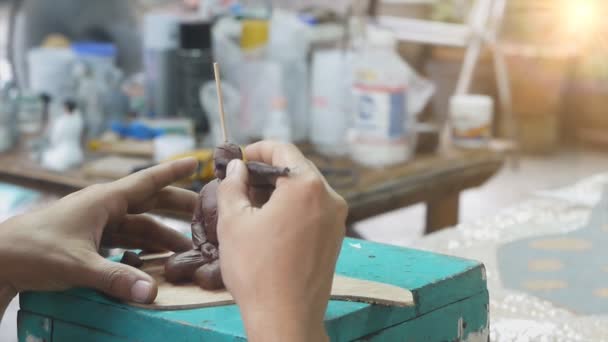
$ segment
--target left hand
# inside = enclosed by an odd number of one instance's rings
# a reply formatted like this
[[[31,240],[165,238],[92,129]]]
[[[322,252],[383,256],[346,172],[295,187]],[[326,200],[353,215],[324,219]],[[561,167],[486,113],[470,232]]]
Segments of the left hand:
[[[118,247],[160,251],[165,250],[184,251],[192,248],[192,242],[187,237],[142,213],[155,209],[192,214],[198,194],[190,191],[167,186],[193,173],[196,166],[196,160],[189,158],[152,167],[114,182],[91,186],[68,196],[43,209],[11,219],[0,225],[0,285],[8,286],[17,292],[29,290],[48,291],[62,290],[74,287],[90,287],[127,301],[150,303],[156,298],[157,285],[153,278],[141,270],[105,259],[98,254],[99,247]]]

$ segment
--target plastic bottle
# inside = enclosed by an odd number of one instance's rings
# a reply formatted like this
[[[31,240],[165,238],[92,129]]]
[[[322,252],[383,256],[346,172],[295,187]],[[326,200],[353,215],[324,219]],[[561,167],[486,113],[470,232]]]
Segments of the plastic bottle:
[[[353,127],[351,137],[351,158],[362,165],[373,167],[383,167],[407,161],[412,156],[415,146],[414,116],[408,113],[407,98],[410,75],[410,69],[396,52],[397,41],[392,32],[376,28],[369,28],[367,44],[363,50],[357,52],[354,58],[354,79],[353,83],[354,109]]]
[[[239,0],[232,6],[231,11],[235,16],[239,18],[252,19],[257,19],[268,20],[272,16],[273,8],[271,0]]]
[[[76,55],[71,49],[65,48],[36,47],[29,50],[27,56],[29,85],[28,89],[36,93],[45,93],[49,94],[56,99],[64,98],[71,95],[73,91],[73,80],[70,76],[72,71],[73,65],[76,59]]]
[[[84,121],[85,129],[85,136],[87,140],[95,139],[106,129],[106,116],[103,109],[101,99],[104,91],[102,83],[97,80],[93,68],[89,65],[83,62],[79,62],[74,72],[77,78],[77,87],[76,92],[78,100],[78,104],[82,110],[82,117]]]
[[[241,111],[239,117],[239,125],[248,141],[255,141],[262,137],[268,114],[272,111],[273,100],[279,97],[284,97],[282,85],[282,71],[280,66],[276,63],[262,60],[263,61],[250,61],[243,64],[242,73],[242,78],[240,86],[241,104]]]
[[[240,42],[244,60],[264,59],[266,56],[266,52],[269,40],[269,21],[262,19],[246,19],[242,21],[242,30]]]
[[[17,126],[18,105],[17,101],[18,95],[18,90],[15,84],[11,82],[2,86],[0,90],[0,152],[3,152],[9,149],[15,144],[18,137],[19,130]]]
[[[352,86],[350,74],[352,76],[351,62],[352,58],[351,54],[338,49],[316,51],[313,56],[312,70],[311,125],[309,139],[317,152],[327,156],[340,156],[348,153],[346,138],[350,113],[346,106],[351,103],[350,92]]]
[[[242,60],[239,66],[241,75],[239,86],[241,95],[240,128],[244,133],[248,140],[256,140],[263,136],[263,126],[271,107],[271,101],[276,95],[277,79],[280,83],[280,68],[278,64],[269,62],[266,56],[269,36],[269,20],[253,19],[244,19],[242,23],[242,29],[240,43],[242,55]]]
[[[144,17],[144,27],[143,52],[146,96],[146,109],[151,116],[177,116],[179,91],[178,86],[179,82],[177,64],[177,52],[179,45],[179,19],[177,15],[152,13]]]
[[[286,114],[290,117],[292,137],[295,142],[302,142],[307,140],[309,132],[310,120],[309,70],[308,66],[309,48],[308,40],[301,37],[307,33],[307,27],[300,20],[295,13],[277,9],[273,11],[271,25],[268,55],[269,59],[281,65],[283,92],[287,101]]]
[[[19,130],[21,134],[36,135],[42,131],[43,117],[43,106],[39,95],[31,91],[22,91],[19,98],[19,112],[18,114]]]
[[[276,98],[273,102],[271,111],[267,117],[266,124],[263,131],[263,136],[265,140],[274,140],[288,143],[293,141],[290,119],[286,111],[286,102],[284,98]]]
[[[92,71],[97,82],[104,84],[106,80],[106,74],[114,71],[118,52],[117,48],[114,44],[90,41],[84,41],[82,42],[76,42],[71,45],[72,50],[75,54],[77,59],[87,64]]]

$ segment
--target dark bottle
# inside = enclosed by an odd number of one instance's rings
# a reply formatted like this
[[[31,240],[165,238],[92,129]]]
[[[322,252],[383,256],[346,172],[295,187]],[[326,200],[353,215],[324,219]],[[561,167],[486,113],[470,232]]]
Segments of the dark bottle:
[[[180,24],[180,48],[178,52],[178,65],[179,75],[177,80],[180,87],[180,99],[179,110],[182,116],[192,118],[195,124],[197,133],[207,133],[209,130],[209,125],[207,117],[207,113],[204,112],[200,102],[199,90],[203,84],[214,79],[212,62],[213,63],[211,28],[211,23],[204,21],[188,21]]]

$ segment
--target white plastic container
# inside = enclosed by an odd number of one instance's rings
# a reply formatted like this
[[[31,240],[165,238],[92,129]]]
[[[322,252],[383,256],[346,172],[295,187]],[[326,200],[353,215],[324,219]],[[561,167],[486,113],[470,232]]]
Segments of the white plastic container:
[[[247,144],[248,141],[240,128],[239,117],[240,103],[241,99],[238,89],[228,82],[222,81],[222,89],[225,118],[225,123],[228,136],[228,140],[237,144]],[[215,146],[224,143],[223,139],[219,111],[219,107],[217,99],[217,90],[215,81],[209,81],[201,87],[199,97],[203,108],[206,113],[210,113],[208,117],[211,131],[210,138],[211,146]]]
[[[266,140],[273,140],[287,143],[291,143],[293,140],[293,134],[292,134],[290,118],[286,111],[286,100],[283,98],[276,98],[273,102],[272,109],[268,114],[266,120],[266,124],[263,130],[263,138]]]
[[[146,93],[147,111],[154,116],[173,116],[178,112],[179,82],[177,72],[177,50],[179,46],[179,28],[180,20],[177,15],[166,13],[151,13],[144,16],[143,25],[143,58]]]
[[[455,146],[467,148],[477,148],[482,147],[488,144],[491,138],[491,133],[493,113],[493,100],[490,96],[480,95],[456,95],[451,97],[450,102],[450,120],[452,141]]]
[[[27,58],[29,75],[29,88],[36,93],[47,93],[55,99],[62,99],[72,95],[73,80],[71,76],[74,63],[76,60],[76,56],[72,50],[64,48],[58,48],[38,47],[29,50]]]
[[[307,28],[295,12],[290,12],[274,8],[270,28],[270,36],[268,56],[271,60],[280,64],[282,73],[282,84],[286,102],[285,112],[288,116],[291,126],[291,134],[293,141],[300,142],[307,141],[310,123],[309,92],[309,71],[307,59],[309,51],[309,45],[308,40],[303,38]]]
[[[277,98],[283,98],[282,77],[281,68],[279,64],[269,61],[248,61],[241,66],[242,71],[240,84],[241,108],[238,123],[238,128],[248,141],[254,141],[259,139],[263,136],[263,132],[268,113],[272,111],[272,101]]]
[[[348,148],[346,138],[349,125],[350,110],[349,106],[352,102],[351,90],[352,84],[352,54],[337,49],[319,50],[314,53],[312,65],[311,128],[309,135],[310,141],[318,152],[327,156],[339,156],[348,154]]]
[[[411,75],[410,69],[400,57],[396,51],[397,41],[394,35],[390,31],[369,27],[368,32],[368,43],[365,49],[357,53],[354,62],[354,80],[353,84],[354,110],[353,127],[350,138],[351,142],[350,146],[351,158],[360,164],[371,167],[382,167],[404,162],[412,156],[415,146],[415,132],[414,127],[415,117],[408,112],[408,87]]]
[[[161,162],[174,156],[179,154],[186,153],[195,149],[196,145],[194,137],[185,135],[162,135],[154,138],[154,157],[156,162]]]
[[[16,132],[17,131],[15,113],[13,112],[11,107],[13,107],[9,101],[8,96],[4,97],[0,97],[0,153],[5,151],[11,148],[15,142]]]
[[[43,105],[39,95],[31,91],[23,91],[19,99],[19,105],[18,120],[20,133],[25,134],[37,134],[41,132],[43,128]]]

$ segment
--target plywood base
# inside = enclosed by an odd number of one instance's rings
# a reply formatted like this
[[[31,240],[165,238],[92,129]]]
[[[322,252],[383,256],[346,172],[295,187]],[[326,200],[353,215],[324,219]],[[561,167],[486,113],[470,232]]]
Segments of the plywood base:
[[[167,282],[164,277],[164,265],[167,258],[167,254],[157,257],[148,256],[143,258],[144,264],[141,269],[149,274],[157,281],[159,288],[157,297],[154,303],[146,305],[134,303],[128,303],[131,305],[148,309],[161,310],[180,310],[234,304],[234,299],[227,290],[211,291],[204,290],[191,283],[180,285],[175,285]],[[409,290],[387,284],[335,275],[331,293],[331,299],[361,302],[394,306],[414,306],[413,295]]]

